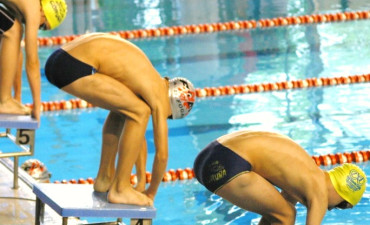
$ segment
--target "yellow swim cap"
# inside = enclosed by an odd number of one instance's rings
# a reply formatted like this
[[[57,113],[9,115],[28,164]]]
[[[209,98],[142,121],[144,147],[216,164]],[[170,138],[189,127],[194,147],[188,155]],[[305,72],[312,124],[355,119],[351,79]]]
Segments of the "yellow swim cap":
[[[53,29],[60,25],[65,18],[67,13],[67,6],[65,2],[65,0],[41,0],[41,5],[44,12],[46,18],[50,26],[50,29]]]
[[[355,206],[360,200],[366,188],[367,179],[365,173],[357,166],[353,164],[346,163],[333,169],[328,172],[332,183],[335,189],[339,195],[353,206]]]

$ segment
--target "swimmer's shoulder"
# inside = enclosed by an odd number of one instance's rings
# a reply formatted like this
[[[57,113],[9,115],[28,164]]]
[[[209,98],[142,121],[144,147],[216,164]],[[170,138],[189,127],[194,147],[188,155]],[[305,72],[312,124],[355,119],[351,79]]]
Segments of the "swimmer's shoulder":
[[[93,44],[94,48],[92,49],[99,49],[99,47],[108,48],[112,43],[112,46],[116,46],[117,43],[123,43],[123,44],[127,43],[127,41],[120,37],[116,35],[105,33],[96,32],[94,33],[89,33],[81,35],[73,40],[73,41],[67,43],[62,46],[62,49],[68,51],[77,47],[88,48],[90,49]]]
[[[290,138],[284,135],[277,133],[268,131],[244,130],[240,130],[242,131],[238,131],[224,135],[216,139],[220,142],[220,143],[229,140],[233,140],[246,139],[258,137],[264,137],[281,138],[290,139]]]
[[[120,40],[120,41],[124,40],[116,35],[111,34],[107,33],[97,32],[93,32],[95,33],[88,33],[81,35],[73,40],[72,42],[80,42],[80,43],[92,41],[99,40]]]

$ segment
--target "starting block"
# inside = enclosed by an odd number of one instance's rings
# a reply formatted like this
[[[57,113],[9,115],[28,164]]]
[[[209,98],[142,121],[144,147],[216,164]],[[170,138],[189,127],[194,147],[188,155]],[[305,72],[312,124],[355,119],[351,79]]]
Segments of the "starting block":
[[[41,183],[35,183],[33,187],[33,192],[35,193],[36,197],[35,225],[39,225],[43,223],[44,219],[44,208],[46,204],[61,216],[63,217],[62,224],[67,225],[68,221],[68,217],[109,217],[118,218],[116,223],[121,222],[121,218],[131,218],[131,225],[152,225],[152,220],[156,215],[156,209],[153,207],[145,207],[132,205],[118,204],[112,204],[107,201],[107,193],[94,192],[93,185],[85,184],[63,184]],[[98,223],[101,224],[112,224],[112,222],[107,223]]]
[[[0,114],[0,127],[6,129],[6,132],[0,133],[0,137],[4,137],[8,138],[13,142],[19,147],[22,151],[10,152],[5,153],[0,151],[0,158],[14,157],[14,180],[13,183],[16,190],[18,187],[18,161],[19,163],[18,157],[23,156],[29,156],[34,154],[34,149],[35,131],[39,126],[38,121],[30,117],[31,116],[22,115]],[[11,133],[11,129],[17,129],[16,136]]]

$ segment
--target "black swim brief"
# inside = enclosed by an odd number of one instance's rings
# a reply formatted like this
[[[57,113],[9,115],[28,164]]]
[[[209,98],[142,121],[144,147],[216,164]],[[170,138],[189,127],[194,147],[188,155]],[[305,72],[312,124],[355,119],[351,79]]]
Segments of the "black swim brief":
[[[14,15],[4,4],[0,3],[0,35],[4,33],[8,30],[13,26],[15,20],[15,16]]]
[[[239,175],[244,174],[242,173],[250,172],[252,168],[251,164],[233,151],[219,143],[218,141],[213,141],[200,152],[196,159],[194,163],[194,169],[195,175],[198,181],[206,187],[210,192],[215,192],[224,185]]]
[[[80,61],[69,54],[65,51],[60,48],[50,55],[46,63],[45,68],[45,74],[49,82],[59,88],[62,88],[67,85],[82,77],[94,74],[96,71],[92,66]]]

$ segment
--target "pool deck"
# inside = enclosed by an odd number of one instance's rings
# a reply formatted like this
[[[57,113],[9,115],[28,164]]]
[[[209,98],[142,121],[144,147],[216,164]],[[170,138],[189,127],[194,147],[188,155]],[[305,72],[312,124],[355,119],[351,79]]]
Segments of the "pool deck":
[[[35,224],[35,203],[36,197],[32,190],[32,186],[28,179],[33,179],[20,168],[19,171],[20,177],[18,183],[20,188],[16,189],[13,188],[13,161],[7,158],[0,158],[0,218],[1,224],[17,225],[31,225]],[[62,224],[62,218],[55,212],[47,206],[45,206],[44,224]],[[74,218],[70,218],[68,224],[74,224],[81,223],[81,221]]]

